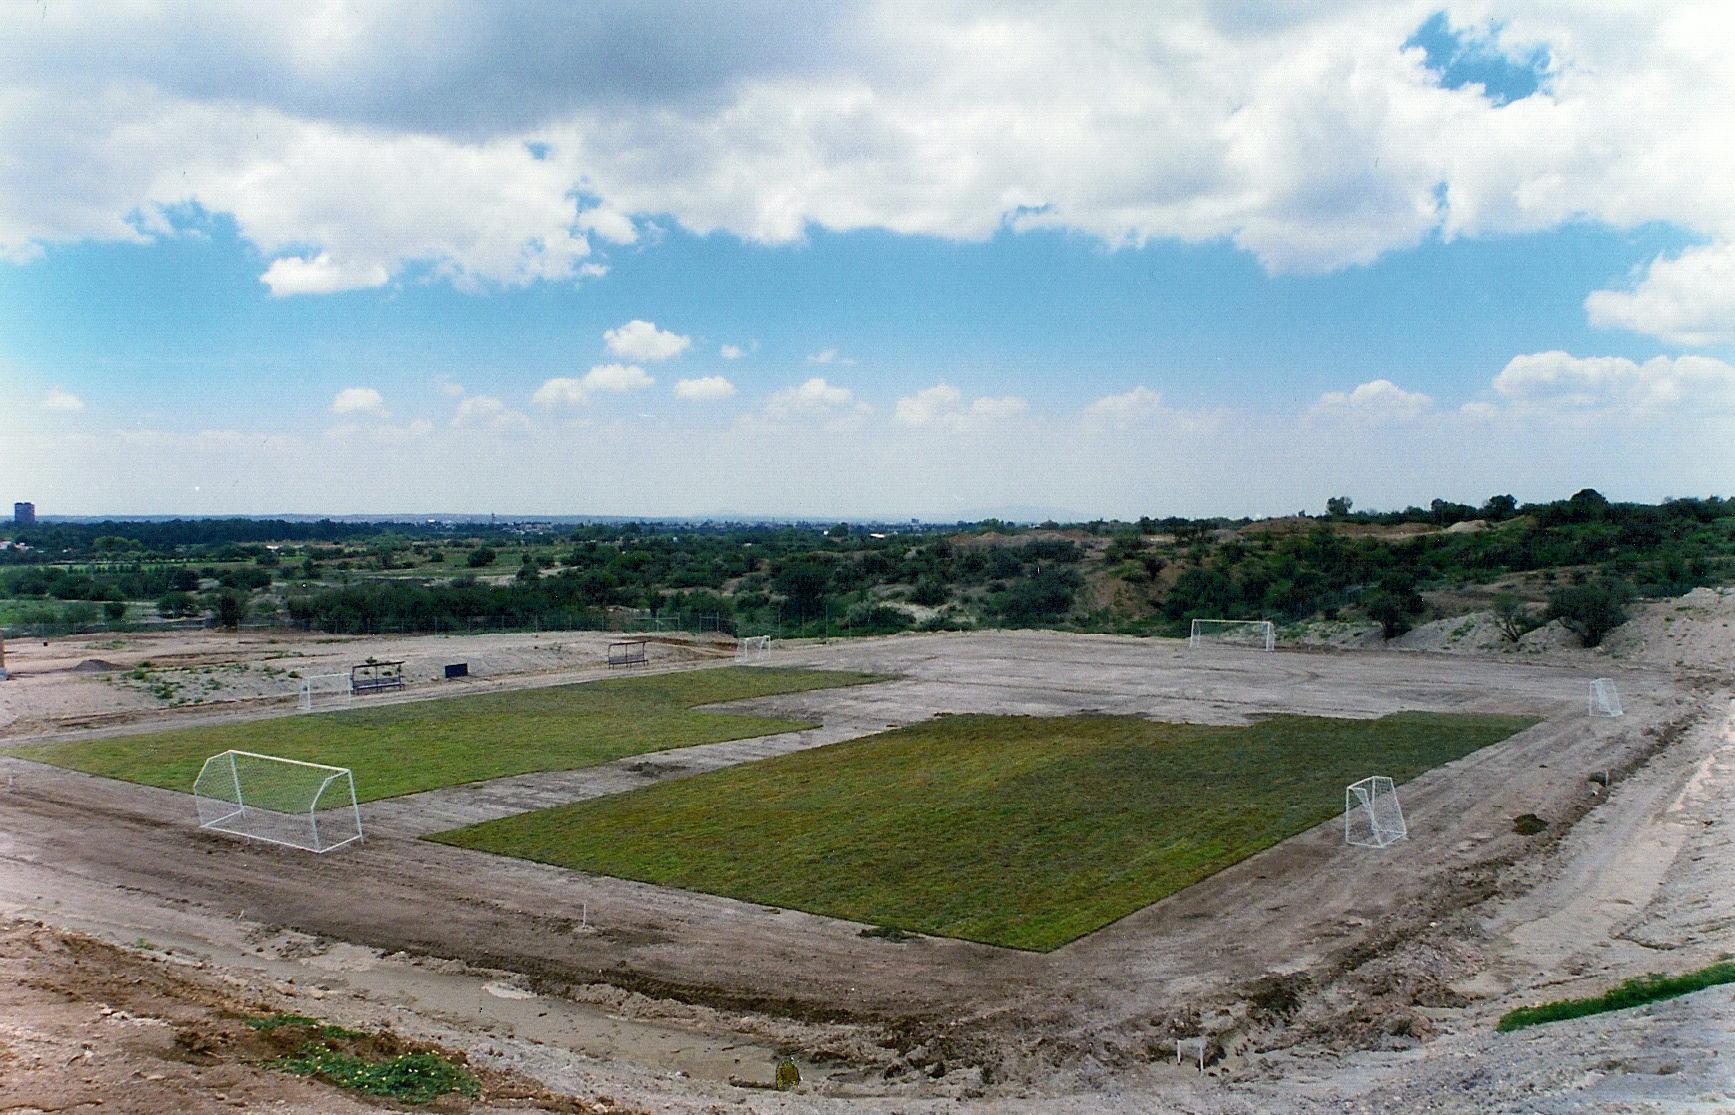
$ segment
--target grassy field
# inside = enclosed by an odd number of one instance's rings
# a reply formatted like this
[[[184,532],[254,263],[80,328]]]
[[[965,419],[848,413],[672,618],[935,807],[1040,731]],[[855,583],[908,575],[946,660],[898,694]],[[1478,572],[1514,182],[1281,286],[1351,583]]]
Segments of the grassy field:
[[[1242,727],[1160,724],[1129,717],[951,717],[861,740],[804,751],[580,804],[526,814],[439,834],[443,842],[580,869],[914,931],[1042,952],[1060,946],[1342,812],[1345,785],[1376,772],[1403,782],[1535,724],[1530,718],[1402,713],[1374,721],[1285,716]]]
[[[366,801],[526,772],[581,768],[644,752],[805,729],[809,723],[698,710],[693,706],[883,680],[880,675],[833,671],[729,667],[509,692],[45,745],[16,751],[19,756],[82,771],[170,789],[189,790],[205,758],[232,748],[353,768],[359,800]]]

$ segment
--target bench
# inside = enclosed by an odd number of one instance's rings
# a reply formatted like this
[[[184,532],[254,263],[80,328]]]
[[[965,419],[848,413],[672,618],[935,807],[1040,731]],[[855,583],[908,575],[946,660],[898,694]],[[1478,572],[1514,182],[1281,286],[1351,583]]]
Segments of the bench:
[[[406,686],[402,671],[404,660],[384,662],[373,662],[352,666],[350,673],[350,687],[352,695],[402,689]]]
[[[609,667],[639,665],[648,665],[647,644],[645,640],[635,640],[611,643],[608,649],[608,663]]]

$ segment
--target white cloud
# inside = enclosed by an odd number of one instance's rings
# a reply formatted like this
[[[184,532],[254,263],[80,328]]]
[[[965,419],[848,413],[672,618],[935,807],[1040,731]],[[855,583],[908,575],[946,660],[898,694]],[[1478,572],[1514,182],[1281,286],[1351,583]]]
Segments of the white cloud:
[[[1106,421],[1118,425],[1130,425],[1150,420],[1162,414],[1165,410],[1161,395],[1140,385],[1125,393],[1107,396],[1094,401],[1084,408],[1084,414],[1089,418]]]
[[[731,397],[736,393],[736,389],[729,380],[721,376],[712,376],[692,379],[684,379],[676,382],[673,393],[679,398],[690,401],[711,401]]]
[[[45,20],[36,5],[10,5],[0,23],[0,257],[28,261],[49,241],[161,236],[160,207],[190,201],[234,217],[241,234],[271,259],[270,286],[282,295],[368,287],[422,270],[457,282],[518,285],[600,272],[589,242],[639,243],[634,218],[666,213],[688,230],[787,243],[816,226],[983,240],[1009,227],[1074,229],[1114,247],[1157,239],[1234,241],[1274,270],[1318,271],[1360,263],[1431,237],[1492,236],[1594,220],[1622,227],[1664,221],[1727,246],[1735,236],[1735,145],[1724,142],[1735,77],[1722,49],[1732,29],[1724,0],[1615,5],[1588,0],[1524,7],[1453,9],[1452,19],[1477,23],[1512,58],[1545,49],[1551,66],[1545,91],[1499,106],[1474,85],[1448,90],[1405,41],[1439,4],[1338,0],[1249,17],[1233,6],[1100,4],[815,5],[797,15],[743,9],[679,26],[654,6],[625,7],[609,20],[541,21],[505,5],[442,8],[440,19],[418,19],[403,5],[215,8],[60,1]],[[1728,334],[1727,299],[1703,311],[1684,302],[1692,252],[1653,271],[1636,304],[1603,300],[1592,312],[1685,338]]]
[[[1359,385],[1351,392],[1327,392],[1307,410],[1307,417],[1314,419],[1345,418],[1361,422],[1413,421],[1429,410],[1433,401],[1427,394],[1406,391],[1388,380],[1379,379]]]
[[[637,242],[637,230],[629,217],[610,207],[599,206],[580,213],[577,223],[580,228],[593,232],[603,239],[616,244],[632,244]]]
[[[533,431],[533,426],[527,416],[506,406],[499,398],[477,395],[463,399],[456,409],[450,426],[460,429],[477,429],[495,433],[529,433]]]
[[[41,407],[47,410],[67,412],[75,412],[83,410],[85,405],[81,398],[57,386],[41,402]]]
[[[340,390],[336,395],[330,407],[332,413],[340,415],[356,415],[382,418],[389,417],[389,413],[385,408],[382,395],[378,390],[371,388],[352,387]]]
[[[953,432],[969,432],[1028,411],[1028,401],[1019,397],[978,397],[965,405],[961,390],[946,384],[939,384],[898,400],[894,410],[894,420],[903,425],[914,427],[937,427]]]
[[[855,365],[855,359],[840,356],[836,349],[826,349],[818,353],[810,354],[806,357],[808,362],[823,365],[837,364],[843,366]]]
[[[456,398],[462,398],[465,394],[465,388],[460,384],[450,382],[446,382],[439,385],[439,391],[446,396]]]
[[[1564,352],[1552,351],[1514,357],[1494,379],[1492,387],[1510,405],[1532,411],[1568,412],[1594,410],[1608,412],[1610,416],[1639,415],[1690,408],[1721,409],[1735,406],[1735,368],[1723,361],[1701,356],[1657,357],[1640,364],[1623,357],[1578,358]]]
[[[679,355],[690,346],[690,338],[667,331],[659,330],[652,322],[635,319],[616,329],[605,332],[605,339],[610,350],[619,355],[633,360],[660,361]]]
[[[1695,347],[1735,343],[1735,242],[1726,242],[1689,248],[1673,259],[1656,258],[1632,291],[1599,290],[1587,296],[1585,304],[1592,325],[1618,327],[1656,336],[1675,344]]]
[[[384,286],[391,277],[385,266],[377,263],[337,263],[327,251],[311,258],[285,257],[274,260],[260,279],[277,296],[300,294],[326,294],[349,290]]]
[[[532,396],[532,403],[549,408],[564,405],[582,405],[588,403],[590,396],[600,391],[621,393],[645,389],[653,385],[655,380],[636,365],[611,364],[594,366],[581,378],[559,377],[546,380]]]
[[[769,399],[765,409],[766,416],[777,423],[800,419],[853,420],[865,417],[872,409],[865,404],[858,402],[850,389],[829,384],[825,379],[814,377],[797,386],[774,393]]]
[[[733,360],[740,358],[744,354],[744,350],[738,346],[727,344],[720,345],[720,354],[724,359]]]

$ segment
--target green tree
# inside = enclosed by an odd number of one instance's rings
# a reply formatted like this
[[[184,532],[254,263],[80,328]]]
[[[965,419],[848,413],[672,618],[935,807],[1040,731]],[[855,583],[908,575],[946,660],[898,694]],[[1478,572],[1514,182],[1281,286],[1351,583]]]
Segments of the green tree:
[[[247,599],[241,594],[228,589],[217,592],[213,601],[212,614],[222,629],[237,629],[245,618],[248,610]]]
[[[1516,643],[1528,632],[1538,626],[1519,596],[1509,592],[1500,592],[1493,597],[1491,607],[1503,638],[1510,642]]]
[[[1583,645],[1590,648],[1598,645],[1607,634],[1628,620],[1625,606],[1634,594],[1631,586],[1619,579],[1602,579],[1559,589],[1549,595],[1547,619],[1558,619],[1579,636]]]
[[[1381,625],[1383,638],[1390,639],[1411,629],[1411,616],[1419,612],[1420,608],[1412,609],[1410,600],[1403,594],[1382,588],[1368,595],[1363,601],[1364,609],[1369,617]]]
[[[497,553],[492,549],[486,546],[480,546],[470,552],[466,560],[467,565],[472,568],[480,568],[491,564],[497,559]]]
[[[1348,516],[1353,505],[1353,500],[1347,496],[1330,497],[1326,502],[1326,509],[1328,516],[1335,518],[1343,518]]]
[[[156,607],[159,614],[166,618],[179,618],[195,614],[198,609],[197,601],[190,593],[176,590],[166,593],[156,601]]]

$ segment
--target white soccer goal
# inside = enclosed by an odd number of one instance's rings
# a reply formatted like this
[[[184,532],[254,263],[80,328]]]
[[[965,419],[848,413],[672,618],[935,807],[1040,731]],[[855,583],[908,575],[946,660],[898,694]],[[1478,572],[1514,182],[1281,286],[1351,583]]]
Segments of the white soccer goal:
[[[232,750],[208,758],[196,779],[194,789],[201,827],[321,853],[363,839],[362,826],[351,769]]]
[[[742,638],[738,641],[736,657],[740,659],[748,659],[763,656],[769,653],[771,644],[771,635],[761,635]]]
[[[1407,828],[1392,779],[1384,776],[1373,776],[1346,787],[1345,806],[1345,840],[1352,845],[1383,848],[1407,837]]]
[[[1588,712],[1589,716],[1618,717],[1623,715],[1623,709],[1613,680],[1604,678],[1591,681],[1588,696]]]
[[[1272,651],[1275,643],[1275,624],[1270,620],[1257,620],[1193,619],[1189,638],[1189,648],[1196,649],[1206,645],[1237,645]]]
[[[303,712],[325,711],[335,709],[347,709],[352,707],[353,691],[349,673],[310,676],[302,678],[299,710]]]

